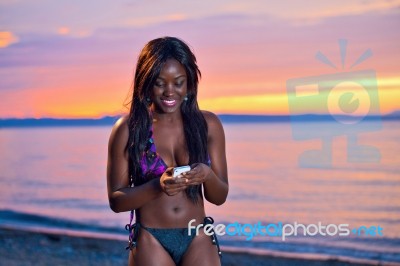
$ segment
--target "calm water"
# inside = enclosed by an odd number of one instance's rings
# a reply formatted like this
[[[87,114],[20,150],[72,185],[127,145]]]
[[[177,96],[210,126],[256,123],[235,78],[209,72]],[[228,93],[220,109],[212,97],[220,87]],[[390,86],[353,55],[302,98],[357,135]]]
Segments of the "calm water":
[[[230,190],[227,202],[219,207],[207,204],[207,213],[220,223],[254,223],[260,221],[264,223],[290,223],[317,224],[320,220],[324,225],[345,223],[350,225],[350,229],[359,226],[382,226],[384,237],[312,237],[292,238],[285,242],[273,237],[259,237],[249,241],[234,241],[228,237],[222,237],[222,244],[296,252],[335,253],[343,255],[386,260],[400,261],[400,122],[384,122],[382,130],[359,135],[359,143],[377,146],[382,156],[380,163],[347,163],[346,137],[335,138],[332,143],[332,157],[333,167],[329,169],[300,168],[297,157],[304,151],[322,146],[319,140],[293,141],[290,123],[236,124],[224,124],[227,144]],[[0,129],[0,223],[41,223],[46,226],[69,226],[74,223],[104,228],[122,228],[128,221],[128,213],[116,214],[109,210],[106,189],[106,174],[107,144],[111,127],[52,127],[42,128]]]

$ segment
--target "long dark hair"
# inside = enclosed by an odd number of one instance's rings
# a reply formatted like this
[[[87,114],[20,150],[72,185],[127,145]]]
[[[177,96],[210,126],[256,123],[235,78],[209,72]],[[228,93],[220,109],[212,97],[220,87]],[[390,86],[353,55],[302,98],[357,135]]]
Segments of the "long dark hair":
[[[129,117],[129,140],[127,146],[130,158],[129,171],[131,184],[139,184],[144,182],[147,177],[143,177],[140,161],[148,140],[151,123],[150,104],[148,100],[151,96],[152,90],[164,64],[169,59],[175,59],[185,68],[187,77],[187,101],[182,102],[181,109],[182,117],[184,125],[184,131],[187,147],[189,154],[189,164],[200,162],[206,162],[208,154],[207,149],[207,137],[208,131],[206,122],[199,108],[197,101],[198,82],[201,73],[197,65],[195,56],[187,45],[180,39],[173,37],[161,37],[153,40],[147,43],[140,54],[137,63],[133,85],[133,93]],[[191,186],[186,189],[186,196],[196,203],[201,195],[201,185],[196,186]]]

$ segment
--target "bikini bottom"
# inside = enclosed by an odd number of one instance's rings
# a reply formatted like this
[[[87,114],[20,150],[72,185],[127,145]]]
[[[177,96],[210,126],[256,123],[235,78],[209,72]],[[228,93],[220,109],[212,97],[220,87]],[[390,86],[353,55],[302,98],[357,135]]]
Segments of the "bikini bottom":
[[[196,228],[192,228],[190,234],[188,228],[152,228],[146,227],[142,225],[138,222],[134,223],[136,224],[131,225],[127,224],[126,229],[133,233],[130,234],[129,246],[126,248],[129,249],[135,248],[140,227],[144,229],[154,236],[163,247],[169,254],[177,266],[179,264],[182,258],[196,235]],[[211,238],[212,244],[217,246],[219,256],[221,256],[221,253],[218,241],[214,230],[212,230]],[[210,217],[205,217],[204,220],[203,226],[209,224],[213,224],[214,220]]]

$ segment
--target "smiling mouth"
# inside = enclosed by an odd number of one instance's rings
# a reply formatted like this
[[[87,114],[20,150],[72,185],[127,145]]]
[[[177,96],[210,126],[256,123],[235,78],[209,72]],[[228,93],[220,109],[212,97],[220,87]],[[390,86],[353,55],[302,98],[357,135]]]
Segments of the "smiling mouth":
[[[167,106],[170,107],[175,105],[176,104],[176,100],[162,100],[162,103]]]

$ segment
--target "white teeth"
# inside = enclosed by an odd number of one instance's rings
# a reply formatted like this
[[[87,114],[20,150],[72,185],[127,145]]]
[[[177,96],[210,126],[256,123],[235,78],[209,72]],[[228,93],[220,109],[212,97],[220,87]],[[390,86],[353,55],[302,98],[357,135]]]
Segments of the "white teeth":
[[[177,101],[173,100],[163,100],[164,103],[168,105],[172,105]]]

